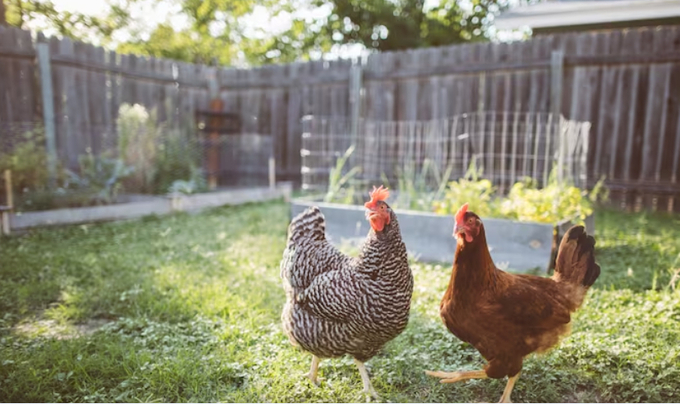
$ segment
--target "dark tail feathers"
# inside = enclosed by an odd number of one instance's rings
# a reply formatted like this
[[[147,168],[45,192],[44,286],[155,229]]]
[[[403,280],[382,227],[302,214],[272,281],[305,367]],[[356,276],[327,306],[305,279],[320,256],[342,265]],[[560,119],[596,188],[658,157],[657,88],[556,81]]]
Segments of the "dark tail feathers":
[[[325,218],[317,206],[312,206],[307,209],[293,218],[289,226],[288,235],[289,244],[294,243],[301,239],[306,238],[314,240],[321,240],[325,239]]]
[[[600,269],[599,265],[595,263],[594,251],[595,239],[591,236],[587,234],[583,226],[572,226],[563,237],[559,246],[555,269],[555,279],[561,282],[568,282],[574,284],[579,284],[587,288],[594,284],[600,273]]]

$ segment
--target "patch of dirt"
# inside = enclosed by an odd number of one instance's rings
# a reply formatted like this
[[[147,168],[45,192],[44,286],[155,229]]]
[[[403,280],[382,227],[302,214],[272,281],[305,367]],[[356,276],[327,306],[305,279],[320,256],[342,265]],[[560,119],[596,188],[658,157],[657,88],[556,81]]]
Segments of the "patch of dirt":
[[[34,321],[25,321],[15,326],[13,330],[16,334],[27,336],[40,336],[62,340],[76,338],[92,334],[106,324],[112,322],[112,320],[104,319],[90,319],[85,322],[72,325],[66,325],[58,324],[55,320],[47,319],[38,319]]]

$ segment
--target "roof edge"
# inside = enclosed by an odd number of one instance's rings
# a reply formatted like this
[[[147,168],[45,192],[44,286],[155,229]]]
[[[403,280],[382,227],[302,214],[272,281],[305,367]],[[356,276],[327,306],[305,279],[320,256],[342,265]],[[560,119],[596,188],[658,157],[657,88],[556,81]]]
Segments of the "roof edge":
[[[680,1],[674,0],[624,0],[620,1],[594,2],[577,2],[573,4],[565,3],[545,3],[512,9],[503,13],[494,20],[496,28],[500,30],[509,29],[519,29],[527,26],[531,28],[548,28],[566,26],[574,26],[631,21],[665,19],[676,17],[680,17]]]

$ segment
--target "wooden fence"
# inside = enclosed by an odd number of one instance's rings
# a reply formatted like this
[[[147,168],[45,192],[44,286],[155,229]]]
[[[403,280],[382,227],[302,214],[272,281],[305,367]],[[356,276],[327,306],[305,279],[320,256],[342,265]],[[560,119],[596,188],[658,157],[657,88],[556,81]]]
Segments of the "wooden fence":
[[[365,63],[355,64],[349,61],[320,61],[246,69],[226,69],[117,54],[87,44],[51,38],[32,41],[28,32],[0,27],[0,135],[14,124],[49,121],[41,94],[45,81],[39,72],[49,60],[53,89],[55,144],[61,158],[89,146],[96,149],[101,136],[112,128],[119,103],[143,103],[147,108],[158,107],[162,119],[184,120],[195,109],[206,109],[212,94],[220,96],[227,111],[240,113],[246,133],[272,134],[273,138],[278,178],[300,179],[301,118],[306,115],[352,117],[389,121],[428,120],[454,116],[467,112],[495,111],[560,113],[570,120],[592,122],[588,152],[588,177],[591,184],[605,174],[614,201],[630,207],[635,205],[680,211],[680,183],[680,26],[666,27],[574,33],[538,37],[530,41],[507,44],[473,44],[370,55]]]

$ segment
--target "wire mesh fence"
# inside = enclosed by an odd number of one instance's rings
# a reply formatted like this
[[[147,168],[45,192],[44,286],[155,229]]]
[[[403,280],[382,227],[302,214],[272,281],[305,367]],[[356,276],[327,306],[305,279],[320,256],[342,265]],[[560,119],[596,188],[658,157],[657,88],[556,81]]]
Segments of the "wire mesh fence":
[[[349,119],[311,116],[303,118],[302,155],[302,188],[309,191],[324,192],[339,182],[351,182],[364,187],[380,183],[396,185],[405,177],[414,178],[432,188],[438,187],[442,182],[463,177],[474,162],[482,177],[490,180],[504,193],[516,182],[525,177],[533,178],[539,187],[546,185],[553,169],[558,180],[569,180],[579,187],[585,187],[587,180],[586,160],[590,123],[573,121],[547,113],[490,112],[458,115],[450,118],[427,121],[400,121],[396,122],[361,120],[354,127]]]
[[[269,183],[269,160],[272,155],[273,142],[271,136],[257,133],[241,133],[225,135],[198,130],[194,122],[189,125],[178,125],[170,121],[160,123],[141,107],[135,106],[120,113],[115,125],[79,127],[69,122],[57,122],[69,128],[57,127],[57,133],[70,133],[70,137],[56,140],[55,163],[51,167],[44,127],[39,123],[29,122],[0,125],[0,173],[10,169],[12,176],[12,190],[15,211],[28,211],[100,205],[161,197],[171,193],[189,194],[208,191],[214,187],[263,186]],[[0,180],[0,205],[6,203],[7,184]]]

